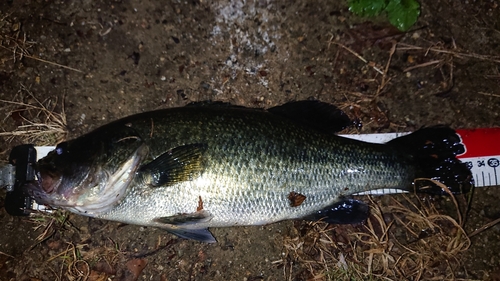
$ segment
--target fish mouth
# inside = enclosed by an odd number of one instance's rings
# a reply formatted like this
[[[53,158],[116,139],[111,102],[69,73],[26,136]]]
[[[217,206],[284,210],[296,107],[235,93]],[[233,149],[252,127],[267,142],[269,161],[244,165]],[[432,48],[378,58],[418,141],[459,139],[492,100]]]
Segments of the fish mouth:
[[[62,180],[62,177],[56,173],[48,171],[39,167],[35,167],[35,171],[36,179],[30,181],[24,182],[21,187],[24,193],[32,198],[39,204],[51,206],[57,203],[62,201],[63,196],[59,194],[59,190],[58,190]]]
[[[37,173],[38,183],[43,191],[44,191],[48,194],[50,194],[56,191],[56,187],[60,186],[61,180],[61,176],[59,176],[51,172],[45,171],[38,171]]]
[[[40,182],[36,181],[28,181],[30,182],[25,182],[22,187],[23,191],[29,195],[29,196],[34,198],[37,199],[41,196],[38,195],[43,192],[41,187]]]
[[[23,192],[33,198],[38,204],[49,205],[54,201],[51,197],[52,192],[53,194],[54,189],[52,186],[49,191],[49,192],[43,188],[43,186],[41,182],[37,180],[26,182],[25,182],[22,187]]]

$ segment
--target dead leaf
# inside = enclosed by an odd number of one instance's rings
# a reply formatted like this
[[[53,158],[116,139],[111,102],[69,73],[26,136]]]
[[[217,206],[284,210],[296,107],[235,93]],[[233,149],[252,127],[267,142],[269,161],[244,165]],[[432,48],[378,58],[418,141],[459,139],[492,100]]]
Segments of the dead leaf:
[[[306,196],[296,192],[292,191],[288,196],[288,198],[290,201],[290,205],[293,207],[297,207],[299,206],[305,201],[306,197]]]
[[[90,281],[106,281],[108,279],[109,275],[103,272],[100,272],[92,270],[89,275],[87,280]]]
[[[201,196],[199,196],[199,200],[198,204],[197,211],[198,212],[202,210],[203,210],[203,202]]]
[[[146,266],[148,262],[146,259],[133,259],[129,261],[126,264],[128,270],[132,275],[132,279],[129,279],[135,281],[139,278],[139,277],[143,270]]]

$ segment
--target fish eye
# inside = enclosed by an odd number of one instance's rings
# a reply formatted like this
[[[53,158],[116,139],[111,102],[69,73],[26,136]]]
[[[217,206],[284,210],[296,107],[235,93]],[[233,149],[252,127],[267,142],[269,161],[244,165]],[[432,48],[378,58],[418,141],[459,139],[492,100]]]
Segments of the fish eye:
[[[62,155],[66,150],[66,143],[62,143],[58,144],[55,150],[56,154],[58,155]]]

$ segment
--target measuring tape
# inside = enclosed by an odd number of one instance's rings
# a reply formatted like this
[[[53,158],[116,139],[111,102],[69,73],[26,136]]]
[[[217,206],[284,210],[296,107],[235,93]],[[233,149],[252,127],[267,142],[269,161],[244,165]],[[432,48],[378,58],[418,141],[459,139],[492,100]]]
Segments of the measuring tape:
[[[475,186],[495,186],[500,184],[500,178],[498,174],[500,169],[500,128],[482,128],[484,129],[458,130],[457,131],[466,147],[466,152],[458,157],[462,162],[464,162],[471,171],[475,181]]]
[[[492,186],[499,185],[500,179],[500,128],[484,128],[480,129],[463,129],[457,130],[458,135],[460,136],[466,150],[464,154],[456,156],[463,162],[466,163],[467,167],[471,170],[475,183],[476,187]],[[409,134],[407,131],[402,133],[361,134],[341,135],[343,137],[374,143],[385,143],[395,138]],[[41,147],[36,147],[38,158],[41,158],[56,147],[50,146],[45,146]]]

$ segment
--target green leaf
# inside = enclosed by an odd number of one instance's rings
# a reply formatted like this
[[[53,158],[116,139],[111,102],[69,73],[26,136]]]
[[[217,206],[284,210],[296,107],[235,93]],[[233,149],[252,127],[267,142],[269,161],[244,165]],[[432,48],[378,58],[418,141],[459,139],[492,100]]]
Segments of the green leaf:
[[[417,20],[417,19],[420,14],[420,4],[415,0],[390,0],[385,10],[388,16],[389,22],[400,30],[405,31],[409,29]]]
[[[386,0],[349,0],[349,10],[354,13],[360,16],[367,16],[365,17],[375,16],[379,15],[384,9],[387,5]]]

